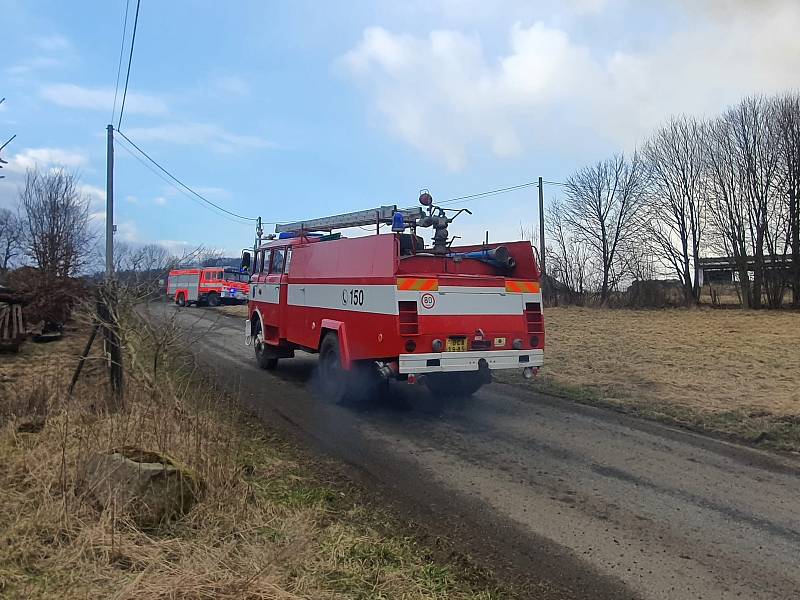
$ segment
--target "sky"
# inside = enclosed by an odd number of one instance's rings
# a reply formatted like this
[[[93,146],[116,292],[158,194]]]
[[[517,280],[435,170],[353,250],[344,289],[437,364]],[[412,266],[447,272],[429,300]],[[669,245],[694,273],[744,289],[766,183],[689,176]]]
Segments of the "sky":
[[[442,200],[536,180],[563,181],[573,170],[616,152],[634,150],[657,125],[673,114],[714,115],[746,95],[800,89],[800,2],[793,0],[559,0],[437,0],[318,2],[142,0],[121,131],[189,187],[233,213],[270,222],[303,220],[384,205],[413,206],[422,187]],[[65,167],[78,172],[98,227],[105,219],[106,128],[112,114],[127,0],[84,1],[0,0],[0,99],[0,143],[17,134],[2,155],[7,160],[0,183],[0,206],[13,207],[26,167]],[[159,241],[175,252],[200,245],[222,249],[231,256],[253,243],[254,223],[228,218],[174,187],[128,152],[121,140],[115,150],[116,239],[133,245]],[[535,187],[464,203],[474,214],[461,216],[449,230],[467,241],[480,241],[487,229],[492,240],[519,238],[519,230],[538,223]],[[128,44],[137,0],[128,0]],[[126,45],[115,122],[116,128],[127,60]],[[546,203],[561,192],[559,186],[545,186]]]

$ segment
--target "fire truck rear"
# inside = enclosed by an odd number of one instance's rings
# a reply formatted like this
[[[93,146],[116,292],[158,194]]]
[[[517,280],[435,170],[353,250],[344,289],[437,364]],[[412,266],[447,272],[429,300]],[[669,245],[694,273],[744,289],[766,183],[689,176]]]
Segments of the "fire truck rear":
[[[529,241],[451,247],[447,227],[460,212],[433,206],[431,196],[424,192],[419,198],[425,209],[398,209],[392,206],[276,227],[278,236],[243,256],[243,266],[251,272],[249,316],[245,329],[246,343],[253,343],[259,367],[274,370],[280,359],[293,357],[295,350],[320,353],[320,384],[325,394],[338,400],[390,378],[425,383],[435,395],[470,395],[491,380],[491,370],[516,369],[531,378],[543,363],[544,331],[539,271]],[[368,225],[376,226],[376,235],[345,238],[333,230]],[[418,228],[433,228],[433,245],[427,248],[417,232]],[[378,234],[381,224],[391,224],[392,233]]]

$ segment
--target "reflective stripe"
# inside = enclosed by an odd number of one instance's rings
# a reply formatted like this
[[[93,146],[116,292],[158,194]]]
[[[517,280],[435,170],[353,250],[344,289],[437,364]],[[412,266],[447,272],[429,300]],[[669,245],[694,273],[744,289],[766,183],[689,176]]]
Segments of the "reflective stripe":
[[[397,289],[405,291],[433,291],[438,290],[438,279],[422,278],[398,278],[397,283]]]
[[[506,280],[505,288],[507,292],[514,293],[536,293],[540,292],[540,286],[539,282],[515,280]]]
[[[397,291],[394,285],[356,285],[332,284],[309,284],[288,284],[287,304],[291,306],[296,306],[345,310],[354,312],[395,315],[399,314],[396,297]]]

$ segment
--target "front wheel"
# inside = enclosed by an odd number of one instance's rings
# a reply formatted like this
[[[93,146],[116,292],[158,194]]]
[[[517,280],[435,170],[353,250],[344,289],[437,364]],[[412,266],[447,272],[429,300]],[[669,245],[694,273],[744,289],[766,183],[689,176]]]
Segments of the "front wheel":
[[[207,298],[207,302],[210,307],[216,307],[220,305],[220,295],[214,292],[210,292]]]
[[[274,351],[271,350],[268,344],[263,341],[260,325],[256,323],[256,331],[254,337],[254,347],[257,364],[261,369],[268,370],[275,370],[278,365],[278,358],[274,356]]]
[[[467,372],[447,373],[433,373],[426,375],[425,382],[430,391],[437,397],[468,397],[476,393],[486,382],[486,375],[480,371],[471,371]]]

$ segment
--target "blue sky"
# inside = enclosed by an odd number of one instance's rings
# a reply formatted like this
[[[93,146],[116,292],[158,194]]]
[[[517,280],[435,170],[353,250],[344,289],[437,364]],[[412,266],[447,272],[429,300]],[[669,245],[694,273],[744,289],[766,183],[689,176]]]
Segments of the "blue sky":
[[[232,2],[143,0],[122,131],[186,183],[233,212],[276,220],[296,220],[387,204],[412,205],[423,186],[442,199],[533,180],[539,175],[558,182],[576,167],[619,150],[631,151],[662,119],[673,113],[713,114],[746,93],[796,89],[800,83],[800,9],[794,1],[678,1],[663,9],[658,2],[626,0],[519,1],[438,0],[402,2]],[[10,163],[0,184],[0,206],[10,206],[25,167],[62,165],[79,170],[97,222],[102,222],[105,163],[105,125],[110,121],[125,6],[125,0],[82,2],[0,0],[3,58],[0,69],[0,137],[18,136],[3,154]],[[164,242],[174,249],[202,244],[235,252],[252,242],[252,225],[234,222],[200,207],[118,148],[116,178],[118,239],[131,243]],[[474,213],[452,231],[477,240],[488,227],[493,239],[516,237],[520,225],[536,223],[535,188],[468,204]],[[136,1],[130,0],[129,33]]]

